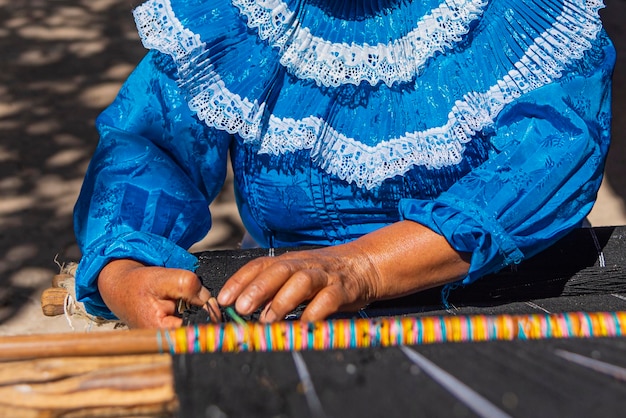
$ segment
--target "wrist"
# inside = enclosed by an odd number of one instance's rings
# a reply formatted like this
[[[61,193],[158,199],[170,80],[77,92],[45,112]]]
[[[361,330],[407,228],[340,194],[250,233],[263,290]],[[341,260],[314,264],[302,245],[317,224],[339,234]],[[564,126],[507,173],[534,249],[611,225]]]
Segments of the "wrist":
[[[145,267],[142,263],[129,259],[115,259],[106,264],[99,274],[97,282],[98,290],[103,300],[109,309],[117,316],[121,319],[118,305],[125,297],[128,293],[128,285],[124,283],[130,272],[138,268]]]
[[[375,271],[377,292],[375,296],[379,299],[398,297],[459,280],[466,274],[469,268],[470,255],[458,252],[452,248],[445,238],[422,225],[412,221],[401,221],[366,235],[355,241],[363,253],[368,255],[369,261]]]

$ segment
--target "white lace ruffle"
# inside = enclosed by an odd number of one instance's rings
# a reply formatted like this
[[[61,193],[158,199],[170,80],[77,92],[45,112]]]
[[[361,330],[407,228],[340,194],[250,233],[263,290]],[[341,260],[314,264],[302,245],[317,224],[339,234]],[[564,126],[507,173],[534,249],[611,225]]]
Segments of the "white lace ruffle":
[[[563,10],[552,26],[535,38],[507,75],[483,92],[470,92],[454,104],[444,125],[422,131],[409,133],[373,146],[368,146],[333,129],[324,120],[313,117],[297,120],[270,116],[266,133],[260,138],[260,126],[263,107],[229,91],[227,86],[214,74],[215,82],[204,86],[203,90],[190,101],[190,106],[204,122],[213,127],[238,134],[247,142],[260,142],[261,152],[276,155],[302,150],[309,150],[313,159],[320,167],[346,181],[369,189],[381,184],[386,179],[403,174],[415,165],[434,169],[457,164],[461,161],[465,145],[475,133],[491,125],[501,110],[523,94],[543,86],[560,77],[563,69],[571,62],[583,56],[601,29],[601,23],[597,12],[603,5],[602,0],[588,0],[582,4],[575,0],[566,0]],[[186,30],[171,10],[167,0],[151,0],[134,11],[144,45],[172,55],[177,63],[185,63],[190,52],[197,47],[197,35]],[[571,11],[582,9],[590,16],[585,21],[573,21]],[[162,13],[171,13],[164,19]],[[159,8],[159,4],[168,6]]]
[[[143,43],[146,48],[158,50],[171,56],[176,59],[178,63],[186,61],[186,59],[191,52],[202,47],[203,43],[199,34],[195,34],[187,28],[185,28],[175,15],[168,1],[151,0],[144,3],[132,11],[140,35]]]
[[[248,26],[257,29],[260,38],[280,49],[281,63],[290,73],[301,79],[309,79],[327,87],[348,84],[359,85],[363,80],[373,85],[383,82],[389,86],[396,82],[408,82],[418,75],[428,59],[438,52],[451,48],[467,33],[472,22],[482,15],[487,0],[449,0],[442,3],[419,21],[416,27],[405,36],[386,44],[364,45],[341,43],[333,43],[311,34],[309,29],[301,26],[285,3],[279,0],[232,0],[233,3],[248,20]]]
[[[252,101],[231,92],[216,72],[211,71],[211,83],[204,86],[192,97],[188,101],[189,107],[208,125],[232,134],[236,133],[248,140],[258,138],[260,130],[260,122],[266,105],[259,106],[256,100]],[[176,16],[169,2],[161,0],[150,0],[133,10],[133,14],[144,46],[149,49],[154,49],[171,56],[175,61],[181,74],[186,71],[193,72],[193,63],[190,59],[194,52],[204,50],[204,43],[200,40],[200,36],[185,28]]]

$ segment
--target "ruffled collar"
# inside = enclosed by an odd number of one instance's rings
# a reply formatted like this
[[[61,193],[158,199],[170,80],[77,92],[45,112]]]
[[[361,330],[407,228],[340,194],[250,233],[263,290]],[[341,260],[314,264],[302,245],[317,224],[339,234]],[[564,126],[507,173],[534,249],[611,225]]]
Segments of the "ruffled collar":
[[[418,18],[407,32],[387,41],[371,44],[366,41],[358,43],[351,39],[336,41],[328,40],[338,19],[330,18],[315,26],[321,35],[312,34],[309,27],[303,26],[295,11],[279,0],[251,2],[244,0],[234,0],[233,3],[247,19],[248,26],[257,30],[260,38],[280,50],[280,62],[288,72],[301,79],[308,79],[327,87],[336,87],[343,84],[359,85],[362,81],[374,85],[384,83],[390,86],[397,82],[408,82],[418,75],[428,60],[438,52],[450,49],[468,33],[471,24],[482,15],[484,8],[487,4],[487,0],[445,1]],[[387,19],[379,19],[383,22],[371,22],[373,32],[382,32],[396,35],[394,28],[385,26]]]
[[[179,83],[193,111],[208,125],[238,135],[246,142],[258,144],[259,152],[277,154],[308,150],[316,165],[344,180],[368,188],[376,187],[386,179],[402,174],[416,166],[439,168],[460,163],[466,143],[478,132],[490,126],[503,108],[522,95],[558,79],[566,67],[583,56],[601,29],[598,11],[603,5],[601,0],[538,0],[533,2],[505,1],[448,0],[418,14],[405,11],[410,5],[402,3],[392,11],[349,21],[332,16],[302,0],[232,0],[240,26],[224,24],[224,29],[212,27],[212,22],[198,23],[195,18],[215,15],[222,2],[150,0],[133,11],[144,46],[171,55],[178,66]],[[443,117],[437,125],[384,135],[377,144],[367,144],[347,129],[343,131],[313,109],[308,115],[298,108],[294,115],[274,114],[276,96],[292,94],[293,88],[278,91],[271,78],[282,70],[303,84],[314,83],[321,89],[353,85],[362,89],[415,83],[436,57],[460,54],[473,30],[486,32],[494,30],[492,44],[482,45],[488,65],[503,69],[497,78],[485,80],[484,85],[468,82],[466,90],[439,111]],[[224,57],[230,53],[236,66],[246,66],[246,47],[253,37],[254,45],[265,45],[275,52],[275,63],[255,63],[261,70],[254,77],[242,72],[240,77],[228,72]],[[505,11],[497,17],[499,23],[484,22],[485,9],[496,6]],[[230,35],[236,38],[226,47],[216,45]],[[188,11],[202,4],[206,11]],[[377,109],[364,109],[372,114]]]

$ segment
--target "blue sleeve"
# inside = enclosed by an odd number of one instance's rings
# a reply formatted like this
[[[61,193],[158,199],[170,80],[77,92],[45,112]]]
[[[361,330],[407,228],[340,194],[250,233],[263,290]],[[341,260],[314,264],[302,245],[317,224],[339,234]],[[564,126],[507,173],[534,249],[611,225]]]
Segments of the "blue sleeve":
[[[456,251],[471,253],[471,266],[463,282],[467,284],[487,274],[495,272],[508,265],[518,263],[548,247],[580,224],[593,206],[601,181],[610,135],[610,77],[615,56],[611,45],[606,48],[606,60],[591,74],[564,77],[560,82],[547,85],[521,97],[503,110],[495,122],[491,143],[493,150],[488,160],[468,174],[434,200],[404,200],[400,202],[401,217],[424,225],[445,237]]]
[[[219,192],[224,181],[226,171],[228,136],[207,127],[193,116],[179,93],[175,82],[167,73],[170,66],[166,58],[151,51],[129,77],[114,102],[101,114],[96,122],[100,140],[85,177],[82,189],[74,210],[75,233],[82,255],[76,275],[77,299],[84,303],[88,313],[107,318],[114,317],[103,301],[97,289],[97,278],[102,268],[113,259],[129,258],[151,265],[193,270],[198,260],[186,251],[190,246],[204,237],[212,225],[208,205]]]

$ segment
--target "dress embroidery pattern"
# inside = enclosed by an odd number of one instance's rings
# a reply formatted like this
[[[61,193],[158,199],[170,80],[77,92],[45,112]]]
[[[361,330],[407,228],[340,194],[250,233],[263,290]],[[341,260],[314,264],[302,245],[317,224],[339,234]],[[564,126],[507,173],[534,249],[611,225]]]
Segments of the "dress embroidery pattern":
[[[543,86],[560,77],[562,71],[567,65],[583,56],[601,29],[601,23],[597,12],[602,6],[601,0],[565,0],[560,12],[546,29],[529,42],[520,57],[511,61],[509,72],[494,84],[482,91],[467,93],[450,108],[447,122],[440,126],[413,132],[370,146],[333,129],[326,121],[317,117],[308,117],[298,120],[270,115],[264,131],[261,125],[265,104],[232,93],[216,72],[210,72],[210,80],[189,98],[189,105],[199,118],[212,127],[240,135],[245,142],[260,144],[260,152],[277,155],[300,150],[309,150],[312,158],[322,169],[346,181],[368,189],[378,186],[386,179],[403,174],[416,165],[434,169],[457,164],[462,160],[465,143],[472,140],[476,133],[490,126],[501,110],[523,94]],[[179,73],[184,73],[193,54],[205,50],[197,34],[191,32],[178,20],[167,0],[151,0],[134,10],[135,17],[144,45],[172,56],[179,67]],[[263,25],[251,22],[259,28],[259,35],[280,44],[283,35],[276,29],[266,29]],[[275,2],[278,6],[272,27],[277,27],[290,16],[283,3]],[[274,2],[258,0],[249,3],[268,6]],[[312,71],[306,67],[293,69],[294,73]],[[443,45],[461,33],[453,31]],[[480,3],[467,2],[478,10]],[[259,11],[250,15],[260,19]],[[297,61],[289,58],[289,62],[294,66]],[[353,44],[350,48],[365,48]],[[475,16],[477,11],[466,16]],[[250,4],[246,10],[253,10]]]

